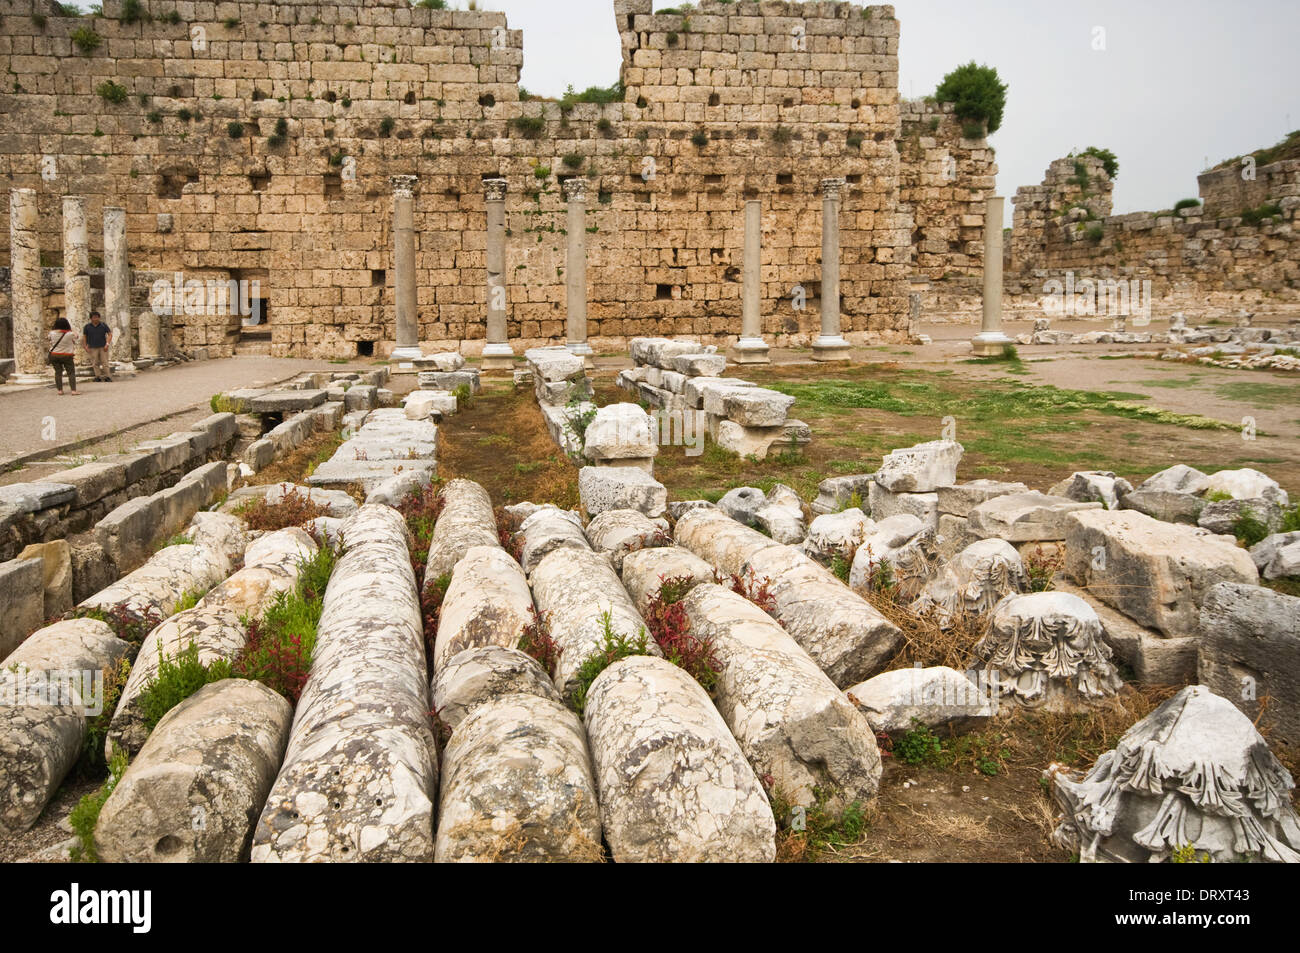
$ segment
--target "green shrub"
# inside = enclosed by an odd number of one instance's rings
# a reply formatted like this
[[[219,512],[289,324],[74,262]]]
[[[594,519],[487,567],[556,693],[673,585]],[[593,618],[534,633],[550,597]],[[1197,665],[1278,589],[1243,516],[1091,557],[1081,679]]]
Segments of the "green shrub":
[[[1002,83],[995,68],[979,65],[972,61],[947,74],[936,90],[935,97],[939,102],[953,102],[955,114],[961,121],[976,121],[984,123],[989,135],[1000,129],[1005,109],[1007,85]]]
[[[223,26],[228,30],[233,30],[239,25],[240,21],[238,17],[231,16],[223,19]]]
[[[942,752],[941,741],[929,728],[914,719],[912,728],[893,744],[893,755],[904,763],[911,765],[933,764],[938,760]]]
[[[120,23],[131,24],[138,22],[152,22],[152,16],[139,0],[124,0],[121,10]]]
[[[562,156],[562,161],[565,166],[571,169],[576,169],[580,168],[585,160],[585,157],[578,153],[569,153]]]
[[[1247,548],[1255,545],[1270,535],[1269,528],[1251,508],[1243,508],[1233,526],[1233,534]]]
[[[634,639],[613,631],[611,613],[607,610],[601,617],[603,629],[603,643],[601,648],[584,660],[575,676],[577,683],[569,698],[569,703],[581,718],[584,714],[588,691],[598,676],[607,668],[616,662],[628,657],[648,654],[648,636],[644,628]]]
[[[109,777],[97,791],[83,796],[69,816],[69,822],[78,843],[71,848],[71,860],[78,862],[98,863],[98,856],[94,838],[94,833],[102,808],[120,781],[128,765],[126,752],[117,752],[109,765]]]
[[[607,117],[603,117],[597,121],[596,126],[597,130],[602,134],[607,136],[613,133],[613,125],[611,120]]]
[[[244,132],[244,125],[238,121],[233,121],[227,124],[227,132],[230,139],[238,139],[242,137]]]
[[[691,140],[692,144],[701,149],[709,144],[709,136],[702,130],[698,130],[692,135]]]
[[[860,149],[861,145],[863,144],[864,138],[861,134],[855,133],[850,133],[846,138],[846,145],[851,148]]]
[[[200,661],[197,645],[192,642],[174,657],[163,656],[160,660],[158,671],[138,697],[137,703],[142,719],[150,732],[167,713],[206,685],[232,677],[232,667],[230,661],[219,659],[207,664]]]
[[[81,53],[88,56],[96,50],[102,44],[102,39],[91,27],[82,25],[70,32],[69,38]]]
[[[1253,226],[1261,223],[1265,218],[1276,217],[1281,217],[1283,211],[1279,205],[1271,203],[1266,203],[1254,208],[1243,209],[1240,215],[1244,224]]]
[[[1117,178],[1119,166],[1117,158],[1111,150],[1091,146],[1079,153],[1078,156],[1090,156],[1098,159],[1103,163],[1103,167],[1108,177],[1113,181]]]
[[[1104,227],[1099,224],[1095,224],[1088,227],[1084,233],[1086,239],[1095,244],[1100,243],[1104,237],[1105,233]]]
[[[392,117],[385,117],[381,120],[379,128],[380,134],[384,138],[390,137],[396,126],[396,120]]]
[[[984,123],[976,120],[970,120],[962,123],[962,137],[966,139],[984,139],[986,135]]]
[[[1176,212],[1186,208],[1192,208],[1201,206],[1201,200],[1197,198],[1184,198],[1175,203],[1173,210]]]
[[[162,22],[171,25],[177,25],[181,23],[182,19],[179,13],[176,9],[172,9],[161,17]]]
[[[104,102],[119,105],[125,102],[130,94],[125,86],[112,81],[106,81],[99,84],[96,88],[97,94]]]
[[[432,10],[443,10],[447,9],[446,0],[416,0],[415,6]]]
[[[158,110],[153,110],[146,114],[147,121],[151,124],[157,125],[161,123],[163,119],[163,114]]]
[[[545,119],[540,116],[520,116],[514,118],[510,123],[522,137],[529,139],[538,139],[545,130]]]
[[[552,172],[551,167],[544,165],[538,165],[533,168],[533,172],[536,179],[543,180],[548,179]]]

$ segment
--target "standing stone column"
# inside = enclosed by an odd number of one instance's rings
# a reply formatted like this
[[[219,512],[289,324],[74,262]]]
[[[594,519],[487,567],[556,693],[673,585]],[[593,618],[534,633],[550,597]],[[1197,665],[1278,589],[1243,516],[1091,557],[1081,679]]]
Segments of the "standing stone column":
[[[762,337],[761,324],[761,201],[748,199],[745,206],[742,309],[742,324],[740,337],[732,351],[732,359],[738,364],[770,364],[769,349]]]
[[[1003,333],[1001,326],[1003,279],[1003,231],[1004,197],[997,196],[987,199],[984,242],[984,268],[983,311],[981,331],[972,341],[973,351],[978,356],[999,356],[1005,354],[1013,341]]]
[[[10,191],[11,231],[11,292],[13,347],[16,374],[10,381],[17,383],[38,383],[43,381],[46,368],[45,324],[42,315],[42,288],[39,241],[37,226],[39,214],[36,190],[16,188]]]
[[[504,177],[484,180],[487,221],[486,263],[487,273],[487,296],[486,345],[482,353],[482,369],[487,370],[507,370],[513,367],[514,352],[508,341],[506,299],[505,203],[508,183]]]
[[[132,358],[132,342],[129,303],[129,268],[127,258],[126,233],[126,213],[124,208],[106,206],[103,211],[104,247],[104,278],[105,320],[113,335],[109,351],[110,360],[117,362],[130,362]]]
[[[84,196],[63,196],[63,209],[64,254],[63,259],[65,308],[66,316],[74,332],[79,334],[89,319],[90,299],[88,238],[86,220],[86,201]]]
[[[841,336],[840,261],[839,211],[846,182],[843,178],[822,179],[823,205],[821,316],[821,335],[813,342],[813,359],[817,361],[850,361],[850,344]]]
[[[566,325],[566,346],[571,353],[582,357],[589,367],[593,351],[587,340],[587,310],[588,304],[586,227],[585,221],[588,184],[586,179],[576,177],[565,180],[563,185],[567,206],[567,260],[566,293],[567,314]]]
[[[394,199],[394,216],[393,233],[394,245],[393,264],[394,268],[396,344],[390,358],[407,369],[413,369],[411,362],[423,356],[419,346],[419,331],[415,273],[414,192],[418,179],[415,175],[398,175],[390,177]]]
[[[137,320],[139,331],[139,355],[141,359],[158,359],[161,355],[161,321],[157,312],[151,309],[140,313]]]

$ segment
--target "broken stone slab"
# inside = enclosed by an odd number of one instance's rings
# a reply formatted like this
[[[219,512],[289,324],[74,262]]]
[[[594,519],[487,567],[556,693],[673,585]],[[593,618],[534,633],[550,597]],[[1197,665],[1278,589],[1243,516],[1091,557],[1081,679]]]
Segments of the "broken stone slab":
[[[722,413],[721,395],[726,392],[732,390],[758,387],[755,383],[734,378],[710,377],[692,377],[685,382],[682,395],[688,406],[698,410],[704,410],[706,393],[712,392],[716,393],[718,402],[713,413]]]
[[[1133,511],[1094,511],[1072,513],[1066,540],[1066,575],[1099,599],[1143,625],[1173,637],[1199,635],[1199,608],[1211,588],[1219,582],[1258,583],[1258,573],[1248,553],[1237,546],[1234,540],[1180,524],[1165,523]]]
[[[865,715],[873,731],[886,733],[896,738],[914,729],[918,723],[930,729],[944,727],[963,732],[978,729],[998,712],[998,699],[976,680],[954,669],[943,666],[923,668],[919,666],[885,672],[847,689],[847,695]]]
[[[917,518],[930,528],[937,529],[938,521],[938,496],[936,492],[914,493],[896,493],[885,489],[874,482],[869,489],[869,505],[873,519],[881,521],[897,515],[907,514]]]
[[[1202,511],[1207,504],[1203,498],[1185,492],[1139,488],[1121,497],[1120,508],[1136,511],[1166,522],[1172,522],[1196,525]]]
[[[610,510],[597,515],[586,527],[586,535],[594,550],[608,555],[615,571],[620,573],[625,556],[630,552],[667,544],[671,541],[667,534],[667,520],[652,521],[638,510]]]
[[[981,538],[969,529],[969,522],[966,518],[940,512],[938,519],[937,541],[940,556],[945,559],[950,559],[965,548]]]
[[[235,863],[247,859],[255,821],[271,789],[288,740],[294,710],[287,700],[258,681],[227,679],[204,686],[165,715],[112,791],[101,812],[93,835],[100,859],[106,863],[177,862]]]
[[[406,524],[396,509],[364,505],[343,527],[346,550],[336,565],[325,596],[310,675],[299,702],[285,759],[257,825],[251,853],[252,862],[333,861],[366,862],[425,861],[433,859],[433,818],[438,769],[431,721],[420,602],[408,552]]]
[[[525,630],[534,619],[534,606],[527,579],[520,565],[498,545],[470,547],[455,565],[441,608],[433,657],[435,671],[460,652],[483,645],[498,645],[508,648],[516,647]]]
[[[849,576],[849,587],[858,592],[867,592],[877,587],[885,579],[898,588],[898,595],[907,601],[915,598],[940,569],[936,534],[922,521],[911,514],[899,514],[879,521],[866,536],[855,554]]]
[[[1270,742],[1294,754],[1300,753],[1300,599],[1261,587],[1223,582],[1210,590],[1201,609],[1201,638],[1199,642],[1198,674],[1200,683],[1233,703],[1255,724],[1268,724]]]
[[[1054,797],[1066,815],[1052,837],[1059,846],[1078,851],[1081,863],[1105,861],[1137,863],[1171,860],[1175,851],[1187,851],[1216,863],[1249,860],[1300,863],[1300,823],[1289,797],[1295,783],[1246,716],[1206,686],[1187,686],[1126,732],[1113,750],[1104,753],[1086,774],[1074,774],[1054,764],[1047,772]]]
[[[16,559],[0,564],[0,656],[7,655],[16,649],[29,634],[38,629],[46,617],[44,613],[44,570],[41,561]]]
[[[431,482],[432,474],[427,471],[413,471],[396,474],[371,486],[364,501],[369,504],[379,504],[398,507],[412,494],[421,493]]]
[[[11,507],[24,514],[34,513],[73,502],[77,495],[77,488],[71,484],[42,481],[31,483],[19,483],[0,487],[0,505]]]
[[[476,368],[467,368],[456,371],[421,371],[418,375],[418,385],[420,389],[455,392],[461,387],[467,387],[472,395],[481,393],[480,371]]]
[[[754,487],[738,487],[730,490],[717,502],[717,507],[733,519],[747,526],[756,526],[756,512],[768,502],[766,495],[761,489]]]
[[[500,537],[490,496],[480,484],[466,479],[454,479],[445,484],[439,492],[443,507],[435,524],[427,557],[423,586],[427,588],[433,581],[452,572],[456,564],[470,548],[480,546],[500,546]]]
[[[583,452],[587,459],[596,462],[615,460],[653,458],[658,452],[658,433],[653,419],[637,404],[620,403],[600,407],[584,433]]]
[[[803,501],[793,489],[782,484],[777,484],[767,493],[765,502],[754,514],[755,526],[777,542],[788,545],[795,545],[802,543],[807,533],[807,527],[804,520]]]
[[[975,656],[984,662],[984,674],[993,691],[1023,707],[1062,712],[1072,711],[1115,694],[1122,685],[1096,613],[1080,598],[1061,592],[1039,592],[1009,596],[996,605],[987,633],[974,649]]]
[[[663,546],[630,552],[623,559],[621,569],[622,581],[638,610],[644,610],[649,600],[658,594],[663,583],[670,580],[683,581],[686,588],[715,581],[714,569],[710,565],[686,549],[676,546]]]
[[[941,486],[936,489],[936,504],[939,513],[966,518],[974,507],[997,497],[1029,492],[1029,487],[1023,483],[986,480],[976,480],[965,483]]]
[[[983,538],[998,537],[1014,543],[1038,541],[1064,541],[1069,530],[1069,517],[1076,512],[1102,508],[1098,502],[1079,502],[1031,491],[996,497],[974,507],[968,513],[969,529]]]
[[[1198,495],[1204,492],[1209,483],[1209,477],[1199,470],[1182,464],[1178,464],[1160,471],[1143,481],[1136,489],[1143,491],[1165,492]]]
[[[727,364],[726,355],[714,353],[696,353],[675,356],[671,360],[672,367],[677,372],[689,378],[694,377],[718,377],[725,371]]]
[[[532,657],[513,647],[486,645],[460,652],[446,661],[433,678],[431,688],[435,714],[442,723],[454,731],[470,712],[480,705],[508,695],[529,694],[561,704],[562,699],[550,677]]]
[[[457,413],[457,398],[446,391],[418,390],[408,394],[403,403],[403,412],[408,420],[423,420],[431,418],[439,420]]]
[[[881,771],[879,751],[871,726],[788,633],[761,609],[731,590],[713,583],[695,586],[683,601],[692,636],[709,642],[721,666],[714,692],[718,709],[759,777],[771,776],[773,786],[789,803],[812,807],[819,792],[837,806],[872,800],[878,789]]]
[[[698,342],[675,340],[664,338],[634,338],[629,341],[629,352],[635,364],[648,364],[661,369],[672,369],[674,357],[691,354],[706,354],[716,352],[716,347],[712,345],[702,345]]]
[[[383,405],[388,405],[388,401],[381,400],[381,394],[392,394],[370,385],[357,385],[347,389],[344,395],[343,402],[346,413],[364,410],[372,410]]]
[[[825,564],[836,558],[850,560],[875,524],[861,509],[854,507],[839,512],[825,513],[814,518],[801,547],[807,555]]]
[[[716,507],[716,504],[710,501],[701,499],[696,500],[678,501],[671,501],[668,505],[668,511],[670,516],[674,521],[680,518],[684,513],[697,508],[705,508]]]
[[[102,673],[126,656],[130,645],[115,636],[107,624],[96,619],[80,618],[55,623],[36,632],[0,662],[0,796],[0,832],[14,834],[30,829],[81,754],[87,727],[87,716],[98,716],[104,703]]]
[[[1003,597],[1025,592],[1029,589],[1029,581],[1019,552],[1003,539],[989,539],[976,542],[965,548],[943,567],[939,574],[926,583],[919,597],[912,605],[913,610],[921,614],[933,608],[942,626],[957,618],[979,616],[991,611]]]
[[[612,509],[636,509],[653,519],[666,513],[667,488],[639,468],[584,466],[579,473],[579,492],[583,507],[591,517]]]
[[[419,371],[431,370],[443,372],[455,372],[465,367],[465,358],[458,352],[441,352],[429,355],[425,355],[412,362]]]
[[[599,808],[584,729],[575,714],[556,701],[528,693],[503,696],[478,706],[458,724],[443,752],[442,781],[435,859],[439,862],[602,862],[603,856]]]
[[[538,381],[563,382],[576,380],[585,376],[585,365],[583,359],[562,346],[537,348],[527,350],[524,356]]]
[[[879,672],[894,654],[902,639],[902,633],[860,596],[848,589],[840,580],[797,549],[778,544],[762,534],[739,523],[717,509],[698,509],[685,514],[676,526],[677,543],[694,552],[725,576],[753,574],[754,581],[767,580],[775,605],[775,617],[839,688],[853,684]]]
[[[1205,503],[1197,518],[1196,525],[1212,533],[1220,535],[1233,535],[1241,519],[1252,519],[1261,522],[1269,532],[1275,532],[1281,527],[1284,516],[1283,506],[1263,498],[1226,500]]]
[[[1278,483],[1259,471],[1249,468],[1232,470],[1222,470],[1210,475],[1207,480],[1204,492],[1208,494],[1225,493],[1237,500],[1247,500],[1262,498],[1282,506],[1289,505],[1289,496]]]
[[[311,559],[318,553],[319,545],[307,531],[297,527],[290,527],[262,535],[248,543],[244,553],[243,568],[276,568],[286,572],[296,573],[298,563]]]
[[[1107,509],[1119,509],[1120,498],[1134,490],[1132,484],[1110,471],[1078,471],[1056,484],[1048,491],[1049,495],[1084,502],[1094,501],[1099,502]]]
[[[567,700],[578,686],[577,674],[586,659],[604,647],[607,626],[615,636],[634,641],[643,636],[647,637],[646,651],[654,655],[662,654],[657,644],[649,638],[646,624],[610,563],[607,555],[587,549],[566,546],[555,550],[540,560],[529,577],[539,615],[548,621],[551,636],[560,651],[553,680],[557,688]]]
[[[1097,599],[1085,589],[1073,586],[1058,573],[1054,581],[1055,590],[1081,598],[1092,608],[1102,623],[1104,637],[1116,657],[1129,667],[1138,683],[1144,685],[1180,685],[1196,680],[1198,637],[1171,638],[1141,625]]]
[[[336,456],[318,467],[308,479],[308,483],[313,486],[344,486],[357,483],[365,491],[399,474],[417,472],[427,476],[431,480],[436,474],[436,466],[432,459],[401,458],[377,460],[340,459]]]
[[[73,502],[77,507],[87,507],[108,495],[125,488],[128,482],[128,461],[125,455],[114,455],[107,458],[53,474],[41,482],[49,482],[61,487],[67,485],[74,487],[75,494]],[[134,458],[130,458],[129,462],[134,462]]]
[[[850,507],[856,501],[858,509],[869,504],[870,487],[874,482],[874,474],[860,474],[830,478],[821,481],[818,496],[811,506],[813,512],[819,514],[833,513]]]
[[[892,451],[883,458],[882,465],[875,475],[875,481],[881,488],[894,493],[928,493],[956,483],[956,471],[964,450],[962,445],[952,440],[938,440]]]
[[[580,517],[571,511],[559,509],[548,505],[526,518],[520,526],[519,534],[523,539],[521,554],[523,567],[530,576],[544,557],[559,548],[572,547],[585,550],[590,550],[590,544],[585,534]]]
[[[230,574],[231,562],[224,552],[205,546],[182,544],[162,549],[146,563],[117,582],[81,602],[81,608],[110,610],[119,605],[140,618],[154,611],[165,618],[173,613],[177,604],[189,593],[206,592]]]
[[[765,459],[774,447],[780,446],[785,437],[785,425],[762,427],[745,426],[729,419],[716,419],[709,435],[720,448],[743,458]]]
[[[1274,533],[1250,548],[1249,552],[1262,578],[1269,579],[1291,578],[1300,577],[1300,530],[1286,533]]]
[[[725,394],[722,399],[723,415],[735,423],[747,428],[781,427],[786,423],[789,411],[796,398],[765,388],[755,387],[735,389]]]
[[[18,560],[38,560],[42,566],[43,586],[43,619],[57,618],[72,608],[72,571],[70,549],[66,540],[56,540],[45,543],[35,543],[27,546],[18,555]]]
[[[303,389],[301,390],[278,390],[252,397],[248,402],[248,412],[262,414],[297,412],[312,409],[326,403],[327,395],[326,390]]]
[[[614,663],[597,677],[588,695],[585,720],[598,789],[604,835],[615,862],[771,862],[775,857],[775,823],[768,800],[751,766],[705,691],[683,670],[662,659],[638,656]]]

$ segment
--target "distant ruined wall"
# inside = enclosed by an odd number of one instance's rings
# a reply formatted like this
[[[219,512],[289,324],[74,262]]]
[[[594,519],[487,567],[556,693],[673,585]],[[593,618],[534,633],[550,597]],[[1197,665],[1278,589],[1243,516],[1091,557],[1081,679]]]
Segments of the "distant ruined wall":
[[[126,207],[129,260],[135,270],[258,280],[267,301],[273,354],[346,358],[372,346],[379,356],[394,339],[390,175],[416,174],[417,285],[421,341],[479,347],[486,330],[484,178],[508,178],[509,335],[523,343],[561,339],[564,315],[564,177],[589,178],[590,336],[616,344],[632,334],[691,334],[722,342],[739,331],[743,202],[751,196],[763,199],[763,330],[779,344],[803,344],[818,328],[822,178],[843,176],[850,182],[842,214],[844,330],[856,340],[906,341],[911,219],[900,197],[898,27],[892,7],[828,3],[706,3],[688,16],[651,14],[651,0],[613,0],[623,50],[624,101],[605,105],[519,101],[523,37],[501,13],[433,11],[394,1],[248,3],[140,0],[151,20],[124,24],[121,0],[105,0],[103,16],[66,19],[45,0],[0,0],[0,61],[8,78],[0,94],[0,187],[38,190],[46,265],[60,261],[60,197],[86,194],[93,256],[100,255],[102,207]],[[228,355],[242,339],[238,314],[186,317],[176,331],[177,346]],[[84,56],[69,39],[74,30],[92,30],[101,43]],[[106,82],[125,87],[125,101],[110,103],[95,92]],[[804,311],[791,306],[796,285],[808,294]],[[7,263],[8,227],[0,236],[0,262]]]
[[[1158,312],[1191,309],[1198,313],[1241,306],[1266,309],[1300,303],[1300,244],[1296,231],[1300,200],[1300,162],[1292,160],[1258,168],[1256,182],[1231,183],[1222,173],[1229,171],[1240,180],[1240,169],[1222,170],[1199,177],[1205,205],[1162,214],[1147,212],[1111,215],[1111,184],[1095,157],[1057,159],[1052,163],[1042,184],[1017,190],[1006,278],[1009,310],[1032,309],[1048,280],[1063,280],[1067,271],[1079,277],[1149,281]],[[1242,218],[1241,211],[1267,203],[1278,204],[1281,214],[1252,224]]]

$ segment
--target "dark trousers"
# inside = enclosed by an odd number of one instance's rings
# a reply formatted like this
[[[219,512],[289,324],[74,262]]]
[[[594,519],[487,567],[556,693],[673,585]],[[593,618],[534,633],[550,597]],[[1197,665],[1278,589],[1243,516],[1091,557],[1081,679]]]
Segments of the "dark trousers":
[[[76,392],[76,379],[75,360],[74,356],[51,355],[51,363],[54,369],[56,385],[56,389],[61,391],[63,387],[63,378],[65,370],[72,391]]]

